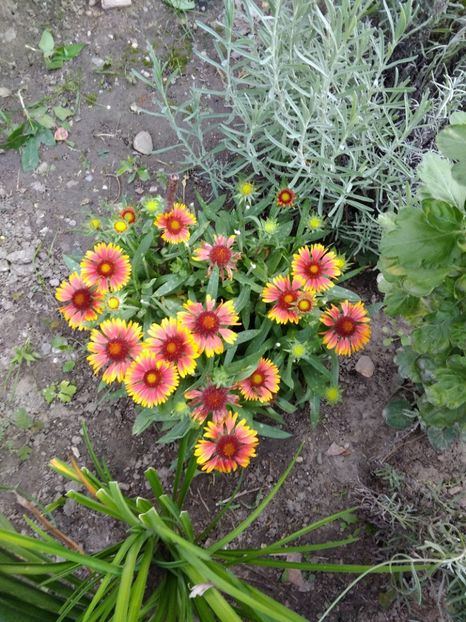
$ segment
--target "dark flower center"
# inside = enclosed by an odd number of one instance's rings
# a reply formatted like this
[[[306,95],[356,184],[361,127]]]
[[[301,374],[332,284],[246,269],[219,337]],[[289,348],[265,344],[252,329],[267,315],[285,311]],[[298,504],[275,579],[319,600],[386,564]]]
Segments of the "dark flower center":
[[[200,314],[196,321],[196,331],[203,335],[210,335],[215,333],[218,329],[220,324],[216,314],[210,311],[205,311]]]
[[[217,453],[220,457],[230,459],[236,454],[240,446],[238,439],[233,435],[225,435],[220,438],[217,443]]]
[[[182,354],[184,350],[184,345],[182,341],[179,337],[175,336],[167,339],[163,345],[163,355],[165,359],[171,362],[177,361]]]
[[[297,293],[291,290],[288,290],[281,294],[281,295],[279,299],[279,303],[283,306],[287,307],[289,306],[294,302],[295,302],[298,296]]]
[[[227,246],[223,245],[214,245],[209,254],[210,261],[220,266],[226,266],[230,260],[232,255],[231,250]]]
[[[256,371],[251,377],[251,384],[257,387],[261,386],[264,383],[265,379],[264,375],[261,373]]]
[[[355,331],[356,325],[353,319],[347,316],[341,316],[337,321],[335,325],[335,332],[339,335],[343,337],[348,337],[352,335]]]
[[[89,309],[92,305],[92,298],[91,294],[89,290],[85,288],[82,288],[77,290],[73,293],[72,302],[75,307],[79,309]]]
[[[314,262],[310,264],[308,269],[310,277],[317,277],[319,276],[321,272],[321,268],[319,264]]]
[[[154,369],[149,369],[151,370],[146,371],[144,375],[143,380],[144,384],[149,387],[152,388],[156,387],[159,384],[160,380],[160,375],[158,371]]]
[[[299,301],[297,305],[299,310],[302,312],[308,312],[312,309],[312,304],[310,300],[306,299],[303,299]]]
[[[97,272],[101,275],[106,277],[110,277],[114,272],[115,267],[113,263],[109,261],[103,261],[97,265]]]
[[[170,232],[174,233],[178,233],[182,226],[181,222],[178,219],[174,218],[169,218],[167,222],[167,228]]]
[[[106,346],[106,352],[109,358],[114,361],[120,361],[124,360],[127,356],[129,352],[129,345],[125,340],[116,338],[115,339],[109,340]]]
[[[202,394],[202,401],[205,408],[210,411],[215,411],[224,408],[226,404],[227,393],[226,389],[213,386],[205,388]]]

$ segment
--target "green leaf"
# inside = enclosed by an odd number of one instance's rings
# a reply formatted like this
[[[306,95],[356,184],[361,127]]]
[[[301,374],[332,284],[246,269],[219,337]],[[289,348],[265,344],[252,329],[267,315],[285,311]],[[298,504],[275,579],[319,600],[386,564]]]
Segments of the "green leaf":
[[[448,158],[452,160],[466,160],[466,123],[459,125],[450,125],[438,133],[436,141],[441,152]]]
[[[143,257],[147,254],[152,244],[154,236],[154,228],[151,228],[147,234],[142,238],[133,256],[132,262],[132,266],[133,270],[138,275],[142,267],[142,261]]]
[[[57,396],[56,389],[56,385],[53,385],[53,384],[46,387],[42,390],[42,394],[44,398],[48,404],[51,404],[53,401]]]
[[[20,408],[15,412],[14,417],[14,421],[16,426],[24,430],[29,429],[33,424],[33,419],[27,412],[24,408]]]
[[[21,157],[21,161],[22,167],[25,172],[30,172],[34,171],[37,167],[40,161],[39,150],[39,145],[36,136],[32,136],[24,145],[22,151]]]
[[[466,356],[454,355],[448,359],[446,368],[441,368],[436,371],[436,382],[430,386],[426,388],[426,394],[429,400],[434,404],[438,406],[445,406],[452,410],[462,407],[466,402]]]
[[[26,461],[30,456],[32,452],[32,448],[27,446],[22,446],[16,450],[16,453],[20,461]]]
[[[270,438],[281,439],[290,438],[291,434],[277,427],[268,425],[257,421],[252,422],[252,427],[257,431],[260,436]]]
[[[70,271],[71,272],[80,272],[80,262],[71,256],[64,254],[62,257],[64,262],[66,266]]]
[[[191,427],[192,421],[189,417],[185,417],[175,425],[173,427],[171,430],[156,441],[160,444],[167,444],[179,439],[183,437],[188,431]]]
[[[75,367],[76,363],[72,360],[67,360],[63,365],[63,372],[67,373],[72,371]]]
[[[435,449],[439,450],[443,450],[447,449],[450,445],[458,439],[459,433],[455,428],[444,428],[429,427],[427,430],[427,435],[430,442]]]
[[[410,347],[406,346],[398,351],[395,356],[394,361],[398,366],[398,370],[401,377],[405,379],[409,379],[416,383],[421,383],[421,378],[417,364],[420,355]]]
[[[456,208],[441,201],[428,200],[423,203],[423,209],[404,208],[395,216],[395,228],[384,235],[381,242],[381,252],[384,257],[392,259],[392,263],[383,266],[385,279],[388,275],[403,276],[409,272],[410,279],[415,279],[415,269],[437,269],[445,265],[447,273],[454,256],[458,253],[457,242],[461,234],[458,222],[461,215]]]
[[[39,44],[39,48],[43,52],[44,56],[50,56],[54,49],[54,39],[52,35],[48,30],[44,30],[41,37]]]
[[[69,44],[62,47],[57,48],[57,52],[62,54],[65,60],[70,60],[78,56],[86,44],[76,43],[78,44]]]
[[[56,117],[61,121],[65,121],[66,119],[74,114],[70,109],[65,108],[61,106],[56,106],[54,107],[53,108],[53,112]]]
[[[354,292],[338,285],[336,285],[329,289],[326,293],[329,300],[347,300],[354,303],[360,301],[360,297]]]
[[[431,198],[443,201],[462,210],[466,199],[466,185],[459,184],[452,176],[451,163],[436,153],[427,153],[418,169],[418,174],[423,184],[419,190],[420,199]]]
[[[389,426],[399,430],[402,430],[412,425],[417,416],[417,412],[413,411],[409,402],[402,399],[396,399],[398,400],[393,400],[386,405],[382,413],[385,421]]]
[[[20,148],[25,142],[29,140],[30,134],[28,131],[30,128],[23,123],[10,133],[4,143],[0,143],[0,149],[7,150],[15,150]]]
[[[167,5],[177,10],[184,11],[192,10],[195,8],[195,4],[194,0],[163,0]]]
[[[415,313],[419,306],[419,299],[404,291],[398,284],[394,284],[394,286],[386,293],[384,301],[386,306],[385,310],[388,315],[393,316],[401,315],[406,317]]]
[[[219,270],[218,266],[215,266],[212,271],[207,285],[206,291],[206,295],[208,295],[214,300],[216,300],[218,291],[219,275]]]

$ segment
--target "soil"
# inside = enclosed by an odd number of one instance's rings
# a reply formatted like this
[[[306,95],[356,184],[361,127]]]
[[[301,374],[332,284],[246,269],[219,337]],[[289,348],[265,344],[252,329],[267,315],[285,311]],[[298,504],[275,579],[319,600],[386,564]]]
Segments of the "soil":
[[[146,85],[131,77],[131,69],[147,72],[146,41],[152,42],[161,58],[181,58],[178,74],[170,91],[174,100],[182,101],[193,82],[219,86],[216,72],[193,55],[190,48],[207,49],[209,44],[193,23],[198,18],[212,25],[221,12],[220,2],[213,2],[187,15],[177,15],[159,0],[134,0],[131,7],[109,11],[72,0],[3,0],[0,10],[0,86],[10,89],[12,94],[0,101],[2,110],[19,111],[18,89],[27,104],[43,97],[63,106],[76,107],[69,136],[73,146],[62,143],[42,149],[40,168],[33,173],[23,173],[17,151],[0,153],[0,281],[2,290],[0,322],[0,372],[3,380],[1,462],[1,483],[42,505],[61,497],[71,486],[48,468],[49,459],[74,455],[80,463],[89,464],[82,438],[81,425],[85,420],[99,456],[106,460],[114,476],[136,494],[144,492],[143,471],[150,465],[160,468],[164,481],[171,481],[170,464],[177,447],[157,445],[157,430],[148,430],[138,437],[130,436],[135,413],[128,399],[113,403],[102,401],[96,392],[97,382],[79,348],[61,349],[51,342],[58,333],[73,347],[85,341],[81,334],[70,332],[59,318],[53,290],[68,273],[62,254],[81,254],[92,242],[82,234],[83,222],[121,194],[160,193],[163,189],[157,173],[177,171],[177,152],[168,152],[161,158],[141,156],[139,161],[152,173],[149,182],[129,184],[124,176],[118,185],[113,173],[132,152],[132,140],[139,130],[149,130],[157,149],[175,142],[164,120],[131,112],[133,102],[149,108],[154,95]],[[358,356],[346,360],[342,372],[343,402],[323,409],[321,425],[312,430],[306,411],[286,416],[286,427],[292,436],[286,441],[262,440],[257,457],[243,478],[244,494],[226,517],[225,530],[238,523],[278,479],[301,441],[305,443],[300,459],[279,495],[241,540],[240,545],[261,545],[319,518],[355,504],[355,489],[370,482],[374,465],[384,461],[424,485],[438,486],[460,481],[466,464],[465,448],[457,445],[438,455],[419,431],[398,433],[384,425],[382,409],[399,387],[392,347],[383,346],[385,320],[380,313],[373,319],[374,337],[364,353],[376,364],[373,376],[367,379],[355,371]],[[383,622],[435,622],[444,618],[427,594],[422,608],[396,599],[384,609],[379,601],[389,585],[382,577],[362,581],[328,617],[328,621]],[[316,575],[304,577],[311,590],[303,593],[294,583],[284,583],[278,572],[259,569],[247,578],[314,622],[350,580],[348,576]],[[116,540],[121,533],[112,524],[83,513],[69,501],[55,514],[59,527],[91,552]],[[229,497],[237,482],[237,477],[202,476],[196,477],[188,506],[200,528],[221,500]],[[50,28],[59,43],[82,42],[87,44],[81,55],[56,72],[46,72],[41,54],[34,50],[45,27]],[[385,558],[377,539],[366,529],[361,542],[324,558],[349,563],[373,563]],[[42,389],[65,378],[77,386],[76,394],[68,405],[56,400],[49,405],[43,398]],[[0,500],[0,508],[21,527],[23,510],[8,489]],[[352,283],[367,303],[379,301],[371,272]],[[13,356],[27,342],[40,358],[14,366]],[[346,450],[334,457],[327,453],[333,442]],[[63,364],[72,358],[77,364],[72,372],[63,372]],[[25,412],[32,420],[17,426]],[[459,499],[466,499],[464,486]]]

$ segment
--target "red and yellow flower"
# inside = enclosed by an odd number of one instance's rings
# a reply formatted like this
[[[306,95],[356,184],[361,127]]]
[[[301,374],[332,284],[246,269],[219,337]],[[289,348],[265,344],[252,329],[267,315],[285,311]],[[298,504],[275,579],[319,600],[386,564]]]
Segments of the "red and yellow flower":
[[[279,190],[277,194],[277,205],[284,207],[291,207],[294,203],[296,196],[294,191],[287,187],[286,187]]]
[[[196,224],[197,220],[194,214],[188,210],[187,206],[181,203],[175,203],[170,211],[159,214],[154,221],[154,225],[163,231],[161,236],[164,241],[174,244],[182,243],[188,241],[190,237],[189,227]]]
[[[199,349],[190,331],[182,325],[181,321],[175,318],[164,318],[160,325],[156,324],[152,324],[148,332],[149,336],[144,343],[144,348],[151,352],[155,356],[157,360],[163,360],[176,366],[179,373],[182,377],[193,374],[197,364],[196,360],[199,355]]]
[[[129,257],[123,251],[120,247],[111,243],[98,243],[93,249],[87,251],[81,263],[81,275],[83,280],[89,287],[96,286],[98,290],[105,291],[110,290],[116,291],[122,288],[128,283],[131,273],[131,266]]]
[[[146,408],[150,408],[166,402],[168,398],[175,390],[179,383],[179,379],[176,367],[172,364],[166,361],[158,359],[152,352],[145,350],[130,364],[126,372],[124,380],[126,391],[136,403]]]
[[[256,456],[256,448],[258,443],[257,432],[248,425],[245,419],[238,422],[238,413],[228,413],[226,417],[220,421],[208,423],[204,430],[204,436],[197,444],[194,451],[198,464],[202,465],[202,470],[209,473],[215,470],[224,473],[229,473],[236,470],[239,466],[244,468],[248,466],[252,457]]]
[[[246,400],[256,400],[265,403],[270,402],[275,396],[279,389],[280,377],[278,367],[268,359],[261,358],[255,371],[247,378],[238,383],[238,387],[241,393]]]
[[[209,261],[208,275],[216,265],[217,266],[222,280],[224,279],[224,271],[226,271],[229,279],[233,279],[233,271],[236,267],[237,262],[241,256],[239,252],[235,252],[231,250],[236,236],[233,235],[228,237],[221,235],[214,235],[214,244],[204,243],[194,251],[193,260],[198,261]]]
[[[274,306],[268,311],[267,316],[274,321],[281,324],[285,324],[289,322],[298,323],[301,315],[297,312],[296,304],[301,295],[302,281],[295,278],[291,281],[290,276],[277,276],[270,281],[264,288],[262,292],[262,300],[268,303],[275,302]]]
[[[142,330],[139,325],[131,321],[127,322],[118,317],[103,321],[98,329],[92,329],[90,341],[87,347],[91,353],[87,358],[96,373],[106,368],[103,374],[103,382],[110,383],[116,380],[121,382],[133,360],[142,352]]]
[[[128,223],[133,225],[136,221],[136,210],[131,206],[127,206],[119,212],[120,217]]]
[[[217,386],[213,384],[211,384],[200,390],[194,389],[186,391],[184,395],[185,399],[192,401],[190,405],[195,407],[190,414],[193,419],[202,424],[209,414],[212,414],[212,421],[217,422],[225,418],[228,413],[227,408],[227,404],[233,405],[238,403],[239,399],[237,395],[230,393],[230,388]]]
[[[314,292],[320,292],[328,289],[333,286],[332,280],[340,275],[341,271],[336,262],[336,256],[334,252],[327,249],[322,244],[315,244],[310,247],[306,246],[299,249],[297,253],[293,255],[292,269],[293,277],[302,279],[304,288]]]
[[[237,338],[237,334],[227,326],[238,325],[238,317],[232,301],[222,302],[216,308],[216,302],[207,294],[205,307],[200,303],[188,301],[184,304],[185,311],[178,314],[179,320],[190,330],[199,349],[200,353],[205,352],[207,357],[211,357],[224,351],[224,341],[229,344],[233,344]]]
[[[57,300],[65,304],[58,308],[71,327],[79,330],[83,330],[87,329],[86,323],[95,320],[103,310],[103,294],[93,288],[88,287],[78,273],[75,272],[70,275],[68,280],[62,282],[56,291],[56,296]]]
[[[333,305],[323,313],[320,319],[323,324],[330,329],[323,332],[323,340],[328,349],[335,349],[335,352],[340,355],[350,355],[364,347],[370,339],[371,334],[370,321],[366,310],[362,302],[352,303],[345,301],[338,307]]]
[[[294,304],[296,309],[300,315],[304,315],[311,312],[314,307],[316,303],[314,295],[310,292],[303,291],[305,292],[301,292],[298,298]]]

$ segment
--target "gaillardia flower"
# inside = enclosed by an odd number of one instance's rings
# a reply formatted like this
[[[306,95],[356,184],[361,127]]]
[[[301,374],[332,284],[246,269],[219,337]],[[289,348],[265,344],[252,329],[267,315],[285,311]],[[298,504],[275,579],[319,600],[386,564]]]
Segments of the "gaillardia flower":
[[[225,418],[228,413],[226,406],[229,404],[233,405],[238,403],[239,399],[237,395],[230,393],[230,389],[226,387],[220,387],[213,384],[211,384],[200,390],[194,389],[186,391],[184,395],[185,399],[191,400],[191,405],[196,407],[190,412],[191,417],[196,421],[200,423],[204,422],[208,415],[212,414],[213,421],[217,422]]]
[[[126,220],[120,219],[114,222],[113,226],[116,233],[121,234],[125,233],[127,231],[128,227],[128,223]]]
[[[87,358],[96,373],[106,367],[102,378],[104,382],[110,383],[116,380],[123,381],[126,372],[131,363],[140,353],[142,349],[141,339],[143,331],[139,325],[131,321],[127,322],[119,318],[112,318],[103,322],[98,329],[92,329],[90,342],[87,347],[91,353]]]
[[[202,465],[202,470],[208,473],[216,470],[226,474],[236,470],[240,466],[244,468],[248,466],[251,458],[256,455],[255,449],[258,443],[257,432],[248,426],[245,418],[237,423],[238,413],[228,413],[223,420],[216,422],[209,422],[204,429],[204,436],[197,444],[194,451],[198,464]]]
[[[124,380],[126,391],[136,403],[146,408],[150,408],[156,406],[165,402],[174,391],[178,385],[179,379],[177,371],[174,365],[162,360],[158,360],[154,354],[148,350],[144,350],[130,365],[127,370]]]
[[[188,310],[178,314],[180,320],[191,331],[201,353],[204,351],[207,357],[211,357],[224,351],[224,346],[223,341],[229,344],[233,344],[237,338],[237,334],[227,327],[233,325],[239,325],[238,316],[236,312],[232,301],[222,302],[216,307],[215,301],[207,294],[205,307],[200,303],[195,302],[188,300],[183,306]]]
[[[174,244],[182,243],[188,241],[190,236],[189,227],[196,224],[197,220],[194,214],[188,210],[187,206],[181,203],[175,203],[170,211],[159,214],[154,221],[155,226],[164,231],[161,236],[164,241]]]
[[[151,352],[157,360],[163,360],[176,366],[181,377],[183,377],[189,374],[193,374],[196,367],[196,359],[199,355],[199,351],[196,343],[192,335],[188,329],[184,327],[180,321],[175,318],[164,318],[160,325],[153,323],[148,332],[149,336],[144,343],[144,348]]]
[[[55,294],[58,301],[66,303],[58,309],[72,328],[82,330],[86,329],[85,323],[93,321],[102,313],[103,307],[103,294],[95,289],[89,288],[76,271],[70,275],[68,280],[63,282],[57,289]]]
[[[267,316],[274,321],[278,323],[283,324],[290,322],[295,323],[299,322],[300,316],[295,305],[301,295],[302,280],[293,278],[292,282],[288,276],[277,276],[270,281],[264,288],[262,292],[262,300],[268,303],[275,302],[274,306],[268,311]]]
[[[233,271],[236,267],[236,263],[240,257],[240,253],[232,251],[231,248],[234,243],[236,236],[233,235],[228,237],[221,235],[215,235],[213,245],[203,241],[201,246],[196,249],[192,260],[199,261],[209,261],[208,275],[216,265],[219,269],[219,273],[222,280],[224,279],[224,271],[226,271],[229,279],[233,279]]]
[[[133,225],[136,221],[136,211],[132,206],[128,206],[123,209],[119,212],[120,217],[128,223]]]
[[[370,321],[366,310],[362,302],[352,303],[345,301],[338,307],[333,305],[323,313],[320,319],[323,324],[330,329],[322,333],[324,344],[330,349],[335,349],[335,352],[340,355],[350,355],[364,347],[368,342],[371,336]]]
[[[305,292],[301,292],[298,298],[294,304],[295,308],[299,313],[300,315],[304,315],[311,312],[314,307],[316,303],[314,295],[310,292],[303,291]]]
[[[293,255],[292,272],[294,277],[302,279],[304,288],[314,292],[318,292],[326,290],[333,286],[332,280],[340,275],[341,271],[337,266],[335,253],[330,251],[320,244],[315,244],[310,247],[305,246],[299,249],[297,253]]]
[[[287,187],[279,190],[277,194],[277,205],[284,207],[291,207],[294,203],[296,196],[293,190]]]
[[[249,198],[253,196],[255,192],[255,188],[254,184],[248,181],[243,181],[238,184],[238,191],[241,197],[245,198]]]
[[[246,400],[256,400],[265,403],[271,401],[279,389],[280,377],[278,367],[268,359],[261,358],[255,371],[247,378],[238,383],[239,390]]]
[[[95,286],[100,290],[105,291],[109,290],[116,291],[122,288],[128,283],[131,273],[131,267],[129,257],[125,255],[120,247],[111,243],[98,243],[93,249],[87,251],[81,263],[81,275],[83,280],[89,287]]]

